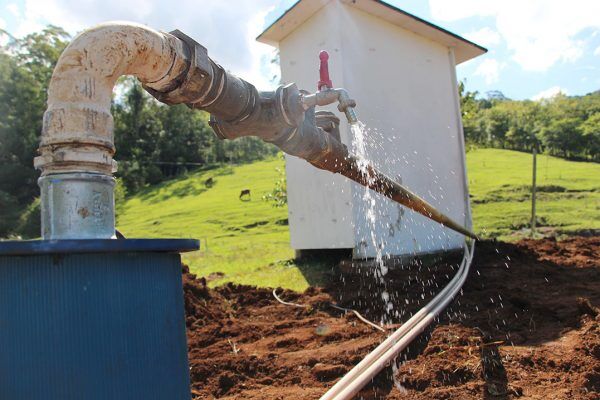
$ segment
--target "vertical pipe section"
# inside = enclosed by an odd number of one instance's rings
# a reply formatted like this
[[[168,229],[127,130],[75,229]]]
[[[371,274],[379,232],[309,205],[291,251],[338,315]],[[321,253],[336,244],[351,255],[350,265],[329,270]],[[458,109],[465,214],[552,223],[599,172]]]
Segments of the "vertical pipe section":
[[[76,36],[59,58],[49,85],[47,110],[44,115],[42,135],[38,155],[33,164],[42,171],[39,183],[41,190],[42,235],[44,239],[110,238],[114,236],[114,200],[113,193],[114,179],[111,174],[117,169],[113,157],[115,150],[113,139],[113,120],[110,110],[113,86],[121,75],[134,75],[147,86],[159,91],[168,91],[174,88],[189,67],[189,50],[181,40],[169,34],[156,31],[144,26],[131,23],[105,23],[87,30]]]

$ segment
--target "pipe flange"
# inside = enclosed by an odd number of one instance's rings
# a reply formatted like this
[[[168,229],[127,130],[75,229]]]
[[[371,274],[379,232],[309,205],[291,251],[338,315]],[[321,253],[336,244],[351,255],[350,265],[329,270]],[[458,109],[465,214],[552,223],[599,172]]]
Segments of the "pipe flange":
[[[293,127],[297,127],[301,124],[304,117],[304,110],[301,103],[301,92],[295,83],[293,83],[279,87],[276,92],[276,100],[277,108],[287,125]]]
[[[169,34],[179,39],[187,46],[190,53],[190,65],[181,83],[173,90],[166,92],[159,92],[145,85],[144,88],[154,97],[161,102],[170,105],[186,103],[187,104],[194,103],[202,99],[205,93],[209,91],[213,80],[213,71],[211,61],[208,56],[206,48],[179,30],[175,30],[169,33]]]

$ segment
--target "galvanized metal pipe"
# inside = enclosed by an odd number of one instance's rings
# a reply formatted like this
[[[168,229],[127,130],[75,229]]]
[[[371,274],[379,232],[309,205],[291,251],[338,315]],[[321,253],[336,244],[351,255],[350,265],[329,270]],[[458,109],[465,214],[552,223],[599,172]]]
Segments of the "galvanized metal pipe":
[[[245,136],[255,136],[274,144],[287,153],[304,159],[319,168],[344,175],[448,227],[471,237],[475,235],[450,219],[419,197],[371,167],[364,173],[360,171],[358,160],[349,154],[345,145],[316,126],[314,106],[338,102],[338,109],[345,113],[350,123],[358,121],[353,109],[356,104],[344,89],[324,88],[315,94],[299,91],[295,84],[283,86],[274,91],[259,92],[253,85],[231,74],[209,57],[205,48],[181,32],[164,33],[133,23],[106,23],[87,30],[76,37],[61,55],[50,82],[39,155],[33,164],[43,172],[39,182],[41,190],[42,236],[47,239],[110,238],[115,236],[113,185],[116,165],[114,160],[113,121],[110,111],[112,91],[117,79],[122,75],[134,75],[142,82],[147,91],[160,101],[167,104],[183,104],[212,113],[210,123],[217,136],[227,140]]]
[[[112,91],[117,79],[123,75],[134,75],[147,85],[162,92],[174,88],[188,68],[189,51],[181,40],[171,35],[155,31],[144,26],[130,23],[107,23],[89,29],[74,38],[58,60],[48,90],[48,105],[44,117],[39,153],[33,164],[42,171],[39,183],[41,191],[42,235],[45,239],[111,238],[115,235],[114,222],[113,172],[117,169],[113,159],[115,149],[113,138],[113,119],[110,111]]]

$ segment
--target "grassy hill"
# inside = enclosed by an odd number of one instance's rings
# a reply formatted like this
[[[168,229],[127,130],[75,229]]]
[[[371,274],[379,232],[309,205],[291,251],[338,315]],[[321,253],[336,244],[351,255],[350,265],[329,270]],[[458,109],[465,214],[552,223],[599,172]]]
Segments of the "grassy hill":
[[[309,268],[293,264],[287,224],[287,208],[277,208],[262,200],[262,196],[272,190],[278,177],[276,169],[284,164],[278,158],[246,165],[201,171],[151,188],[128,199],[121,209],[118,219],[118,227],[128,237],[188,237],[202,239],[201,251],[187,254],[183,258],[197,274],[209,277],[213,286],[229,281],[264,286],[279,286],[302,291],[312,282],[319,282],[326,269],[314,265]],[[529,224],[530,203],[529,190],[531,179],[531,155],[513,151],[493,149],[477,149],[469,152],[467,157],[475,230],[487,237],[511,238]],[[573,162],[543,155],[538,157],[538,184],[540,188],[538,207],[538,218],[542,226],[550,226],[564,233],[590,228],[600,230],[600,164]],[[251,201],[240,201],[239,195],[242,189],[251,189]],[[204,182],[212,177],[215,185],[208,187]]]
[[[467,153],[467,165],[475,231],[486,237],[499,237],[506,240],[524,233],[521,229],[529,227],[531,208],[531,199],[532,155],[509,150],[491,149],[477,149]],[[537,161],[537,181],[538,189],[537,216],[538,224],[543,232],[545,227],[550,227],[560,233],[568,233],[586,229],[600,229],[600,163],[575,162],[539,154]]]
[[[286,208],[277,208],[262,199],[263,195],[271,191],[278,176],[276,169],[284,164],[279,158],[235,167],[226,167],[193,173],[185,177],[153,187],[127,200],[118,217],[118,228],[127,237],[196,238],[201,240],[201,251],[184,255],[184,259],[193,270],[204,276],[212,275],[215,283],[223,282],[216,273],[223,273],[225,280],[257,285],[267,281],[273,286],[293,287],[299,289],[308,285],[298,268],[288,268],[287,263],[294,255],[289,246]],[[239,196],[242,189],[251,189],[251,201],[240,201]],[[213,179],[213,186],[209,188],[204,184],[209,177]]]

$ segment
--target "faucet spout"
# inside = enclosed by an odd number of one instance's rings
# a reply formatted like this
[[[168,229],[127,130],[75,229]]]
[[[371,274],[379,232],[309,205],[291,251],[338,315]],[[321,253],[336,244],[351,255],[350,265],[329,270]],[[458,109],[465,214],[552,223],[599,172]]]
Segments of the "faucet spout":
[[[353,124],[354,124],[358,123],[358,119],[353,107],[348,106],[343,111],[347,119],[348,123]]]
[[[355,123],[358,121],[354,109],[356,106],[356,101],[351,98],[347,90],[342,88],[326,88],[315,93],[303,95],[301,98],[301,104],[305,111],[312,107],[319,106],[323,106],[331,104],[338,103],[338,110],[344,113],[349,123]]]
[[[319,53],[320,64],[319,69],[319,74],[320,78],[317,84],[317,93],[304,95],[301,99],[302,107],[306,110],[312,107],[319,106],[323,106],[338,102],[338,110],[344,113],[347,119],[348,123],[353,124],[358,122],[354,108],[356,104],[355,100],[351,99],[347,90],[342,88],[334,89],[329,74],[329,64],[328,66],[329,55],[327,51],[323,50]]]

